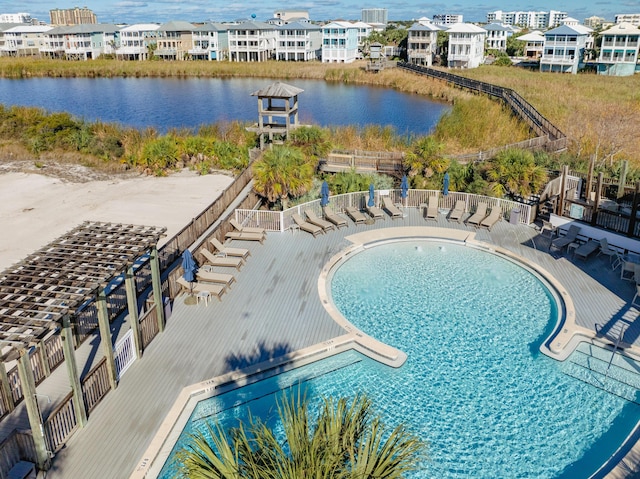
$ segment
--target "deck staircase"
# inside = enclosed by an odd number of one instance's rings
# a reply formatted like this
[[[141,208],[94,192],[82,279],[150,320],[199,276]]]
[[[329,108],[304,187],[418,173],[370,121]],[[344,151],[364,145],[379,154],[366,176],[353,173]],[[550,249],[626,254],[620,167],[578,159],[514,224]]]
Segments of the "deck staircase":
[[[640,405],[640,364],[630,358],[625,356],[618,350],[606,349],[583,341],[574,351],[565,362],[562,367],[564,373],[579,380],[636,404]]]

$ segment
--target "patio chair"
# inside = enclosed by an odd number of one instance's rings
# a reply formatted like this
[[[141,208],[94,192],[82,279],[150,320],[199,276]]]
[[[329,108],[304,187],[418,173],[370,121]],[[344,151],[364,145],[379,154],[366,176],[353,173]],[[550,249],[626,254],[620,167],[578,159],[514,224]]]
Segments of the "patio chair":
[[[307,218],[307,221],[312,224],[321,227],[325,231],[331,230],[335,230],[336,228],[334,224],[328,221],[317,216],[313,210],[307,209],[304,212]]]
[[[606,238],[602,238],[600,241],[600,250],[598,256],[602,254],[609,257],[610,263],[613,271],[622,264],[622,259],[618,252],[610,247]]]
[[[253,241],[258,241],[262,244],[266,236],[266,235],[262,233],[258,233],[239,231],[231,231],[225,234],[226,239],[238,240]]]
[[[209,283],[220,283],[225,285],[229,288],[232,283],[235,282],[235,278],[233,275],[225,273],[220,273],[209,271],[203,270],[201,267],[196,274],[197,279],[202,282]]]
[[[555,248],[556,249],[561,250],[570,244],[576,241],[577,236],[580,232],[580,228],[575,225],[571,225],[568,230],[565,236],[556,238],[551,241],[549,249]]]
[[[489,215],[481,221],[479,226],[486,227],[490,231],[495,224],[502,219],[502,208],[496,204],[491,210]]]
[[[242,248],[237,248],[228,246],[223,244],[213,236],[209,241],[211,245],[215,247],[217,251],[223,255],[230,256],[234,256],[241,257],[246,260],[247,257],[251,255],[250,249]]]
[[[600,242],[592,239],[589,239],[588,241],[580,246],[574,250],[574,257],[577,257],[585,261],[589,256],[600,248]]]
[[[487,203],[479,202],[475,212],[467,219],[466,223],[472,225],[479,226],[482,221],[487,217],[487,211],[488,207]]]
[[[324,234],[324,230],[319,226],[310,223],[306,221],[298,214],[295,213],[291,215],[293,220],[300,229],[307,232],[312,234],[315,237],[320,234]]]
[[[323,209],[324,218],[332,223],[339,229],[341,226],[348,227],[348,223],[346,219],[343,218],[337,214],[328,209],[324,208]]]
[[[383,207],[391,217],[393,219],[399,218],[403,218],[403,214],[401,210],[394,204],[389,196],[383,196],[382,199],[383,203]]]
[[[221,296],[225,293],[227,289],[225,285],[219,284],[210,283],[190,282],[186,281],[181,275],[176,281],[182,288],[190,293],[195,293],[206,292],[211,295],[216,296],[221,302]]]
[[[254,227],[245,227],[243,226],[234,219],[230,219],[229,222],[235,229],[241,232],[254,233],[259,233],[266,234],[266,230],[264,228]]]
[[[451,221],[454,220],[460,223],[463,216],[465,212],[466,206],[466,202],[463,200],[457,200],[453,209],[450,211],[448,219]]]
[[[346,214],[354,221],[356,225],[361,223],[365,223],[367,219],[368,218],[357,209],[358,208],[352,207],[346,207],[345,210]]]
[[[640,304],[636,304],[636,301],[639,297],[640,299],[640,284],[636,283],[636,292],[631,302],[632,307],[633,306],[640,307]]]
[[[438,215],[438,202],[437,197],[431,195],[428,199],[428,203],[425,214],[425,219],[432,219],[437,221]]]
[[[241,267],[245,262],[242,257],[234,256],[227,256],[215,255],[204,248],[200,251],[206,259],[208,264],[215,266],[230,267],[234,267],[239,271]]]
[[[365,203],[365,208],[371,217],[375,220],[381,219],[384,220],[385,218],[384,212],[379,208],[375,206],[369,206]]]

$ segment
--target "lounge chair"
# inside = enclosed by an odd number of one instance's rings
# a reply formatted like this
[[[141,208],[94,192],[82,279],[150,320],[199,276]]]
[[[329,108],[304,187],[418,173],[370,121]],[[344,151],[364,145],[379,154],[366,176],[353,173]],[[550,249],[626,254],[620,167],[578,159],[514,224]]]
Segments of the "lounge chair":
[[[262,244],[264,240],[266,235],[262,233],[258,233],[238,231],[231,231],[225,234],[225,238],[235,240],[258,241]]]
[[[495,224],[502,219],[502,210],[500,206],[494,206],[491,210],[490,214],[485,218],[481,221],[479,226],[485,227],[490,230]]]
[[[438,202],[437,197],[431,195],[428,199],[428,203],[425,214],[425,219],[430,220],[428,219],[433,219],[437,221],[438,215]]]
[[[479,226],[482,221],[487,217],[487,211],[488,207],[487,203],[479,202],[475,212],[467,219],[466,223],[472,225]]]
[[[301,230],[311,233],[314,237],[320,234],[324,234],[324,230],[319,226],[310,223],[306,221],[298,214],[292,214],[292,219]]]
[[[241,232],[254,233],[259,233],[266,234],[266,230],[264,228],[254,227],[245,227],[243,226],[234,219],[230,219],[229,222],[235,229]]]
[[[640,297],[640,284],[636,283],[636,292],[631,302],[632,307],[633,306],[640,307],[640,305],[636,304],[636,300]]]
[[[375,220],[381,219],[384,220],[385,216],[383,211],[379,208],[375,206],[368,206],[368,204],[365,204],[365,208],[371,217]]]
[[[251,255],[250,250],[243,248],[236,248],[228,246],[223,244],[214,237],[209,239],[211,245],[215,247],[219,253],[221,253],[224,255],[241,257],[246,260],[247,257]]]
[[[220,283],[226,285],[228,288],[235,281],[235,277],[230,274],[206,271],[200,268],[196,274],[197,279],[202,282],[209,283]]]
[[[457,200],[455,205],[454,207],[449,214],[449,220],[454,220],[458,222],[458,224],[461,220],[465,212],[466,206],[466,202],[463,200]]]
[[[588,241],[580,246],[574,250],[574,257],[578,257],[582,259],[582,260],[586,260],[589,256],[600,248],[600,242],[595,240],[589,239]]]
[[[337,214],[327,209],[323,209],[323,213],[326,220],[330,221],[332,223],[339,229],[341,226],[348,227],[348,223],[346,219],[343,218]]]
[[[309,223],[321,227],[325,231],[331,230],[335,230],[337,228],[334,224],[319,217],[310,209],[306,209],[305,214]]]
[[[622,264],[622,259],[618,252],[610,247],[606,238],[602,238],[600,241],[600,251],[597,255],[603,254],[609,257],[610,263],[613,271]]]
[[[401,210],[394,204],[389,196],[383,196],[382,199],[383,203],[383,207],[392,218],[393,219],[399,218],[403,218],[403,214]]]
[[[356,225],[361,223],[365,223],[367,219],[368,218],[357,209],[358,208],[352,207],[346,207],[345,210],[346,214],[354,221]]]
[[[211,295],[216,296],[221,302],[221,296],[225,293],[227,289],[225,285],[219,284],[210,283],[190,282],[186,281],[182,276],[176,280],[178,284],[182,286],[183,289],[191,293],[207,292]]]
[[[571,225],[564,236],[556,238],[552,240],[549,249],[554,248],[561,250],[570,244],[576,241],[577,236],[580,232],[580,228],[575,225]]]
[[[202,249],[201,252],[206,259],[207,259],[207,263],[213,266],[234,267],[238,270],[243,266],[245,262],[242,257],[232,256],[226,256],[216,255],[212,253],[205,249]]]

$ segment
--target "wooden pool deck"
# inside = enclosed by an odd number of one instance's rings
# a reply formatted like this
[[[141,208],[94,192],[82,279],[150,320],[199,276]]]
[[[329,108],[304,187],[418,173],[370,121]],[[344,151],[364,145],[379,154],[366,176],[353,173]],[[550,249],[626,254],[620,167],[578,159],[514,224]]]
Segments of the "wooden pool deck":
[[[221,302],[214,298],[209,304],[185,305],[183,296],[177,299],[165,330],[152,341],[141,359],[134,362],[122,378],[117,389],[109,393],[91,414],[86,427],[77,431],[55,458],[47,479],[126,478],[133,472],[182,388],[198,382],[328,340],[344,333],[325,310],[318,296],[318,277],[323,266],[333,256],[350,244],[346,237],[352,234],[374,229],[407,226],[434,226],[475,231],[471,227],[447,220],[441,213],[437,221],[425,221],[416,208],[408,208],[404,219],[378,221],[371,225],[354,225],[316,237],[301,231],[278,233],[270,232],[263,245],[253,242],[234,242],[234,246],[248,247],[252,253],[241,271],[232,270],[237,280]],[[593,257],[586,261],[574,260],[565,254],[548,254],[549,239],[540,237],[534,228],[501,221],[490,231],[477,230],[476,239],[502,247],[535,262],[551,273],[569,292],[576,308],[576,323],[592,330],[596,327],[611,335],[624,323],[629,324],[624,340],[640,347],[640,322],[634,321],[639,313],[629,305],[635,293],[635,284],[619,279],[619,270],[611,271],[606,256]],[[38,387],[38,393],[51,397],[51,403],[41,400],[44,414],[70,391],[65,368],[60,367]],[[77,353],[79,368],[85,372],[102,356],[98,336],[82,345]],[[0,432],[5,436],[15,427],[28,427],[23,407],[19,407],[0,427]],[[129,326],[125,324],[112,326],[124,334]]]

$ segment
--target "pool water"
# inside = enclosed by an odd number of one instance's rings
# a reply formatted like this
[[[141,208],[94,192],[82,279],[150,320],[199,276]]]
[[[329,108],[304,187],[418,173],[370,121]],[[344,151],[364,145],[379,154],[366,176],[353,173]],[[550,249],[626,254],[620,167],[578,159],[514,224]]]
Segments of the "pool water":
[[[299,384],[313,397],[352,395],[354,391],[366,392],[389,427],[403,423],[428,444],[429,459],[409,478],[587,478],[613,453],[640,419],[640,407],[563,373],[564,365],[539,353],[538,348],[554,328],[557,315],[556,304],[548,289],[536,276],[505,258],[459,244],[414,241],[389,243],[364,250],[341,264],[331,277],[331,297],[344,316],[364,332],[407,353],[409,359],[400,369],[389,368],[354,352],[343,353],[198,404],[174,451],[178,450],[189,432],[214,417],[228,427],[251,414],[276,420],[276,401],[282,389]],[[170,458],[160,477],[177,477],[176,466]]]

